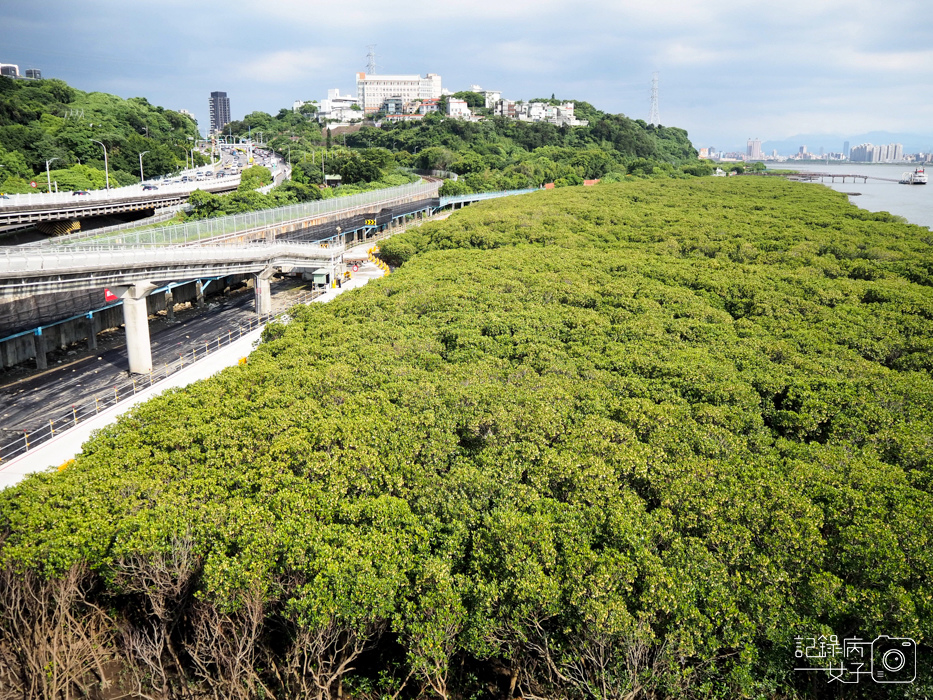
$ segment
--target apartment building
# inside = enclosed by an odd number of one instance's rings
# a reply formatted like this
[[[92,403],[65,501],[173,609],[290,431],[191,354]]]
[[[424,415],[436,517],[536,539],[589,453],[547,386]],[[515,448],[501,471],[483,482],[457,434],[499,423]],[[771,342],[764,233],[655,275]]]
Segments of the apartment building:
[[[427,99],[437,99],[442,95],[441,76],[429,72],[423,77],[419,75],[370,75],[360,72],[357,76],[357,99],[365,114],[370,114],[379,111],[383,106],[386,100],[390,98],[401,98],[403,102],[410,102]]]
[[[509,100],[501,99],[495,103],[494,110],[495,115],[523,121],[552,123],[559,126],[586,126],[589,121],[576,119],[574,112],[574,104],[570,102],[554,105],[542,102],[518,103]]]

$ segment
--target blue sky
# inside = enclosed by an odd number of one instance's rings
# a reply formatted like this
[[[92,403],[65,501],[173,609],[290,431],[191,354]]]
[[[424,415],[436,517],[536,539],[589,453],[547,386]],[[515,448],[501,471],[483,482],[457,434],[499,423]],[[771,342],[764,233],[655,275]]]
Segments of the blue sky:
[[[661,123],[687,129],[696,147],[743,148],[748,137],[776,140],[804,133],[850,135],[880,130],[933,136],[933,8],[928,0],[694,0],[589,0],[471,0],[464,2],[429,0],[355,0],[351,3],[292,0],[201,2],[194,0],[91,0],[32,3],[4,1],[0,5],[0,62],[40,68],[45,77],[58,77],[83,90],[144,97],[164,107],[192,111],[206,131],[210,91],[227,91],[234,119],[256,110],[274,113],[298,99],[324,99],[328,87],[355,93],[354,72],[365,70],[367,45],[375,43],[379,73],[440,73],[445,87],[457,91],[475,83],[517,100],[549,95],[586,100],[603,110],[648,119],[652,72],[659,72]]]

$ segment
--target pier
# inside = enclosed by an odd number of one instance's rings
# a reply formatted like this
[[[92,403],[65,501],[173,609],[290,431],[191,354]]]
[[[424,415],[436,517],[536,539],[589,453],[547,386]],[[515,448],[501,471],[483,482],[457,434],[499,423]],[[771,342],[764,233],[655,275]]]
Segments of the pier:
[[[826,178],[830,179],[833,184],[838,177],[844,184],[849,177],[853,183],[860,179],[865,183],[869,179],[897,183],[901,181],[896,178],[889,178],[860,174],[847,174],[831,173],[809,172],[796,172],[798,173],[787,174],[788,179],[811,182],[816,181],[824,182]]]

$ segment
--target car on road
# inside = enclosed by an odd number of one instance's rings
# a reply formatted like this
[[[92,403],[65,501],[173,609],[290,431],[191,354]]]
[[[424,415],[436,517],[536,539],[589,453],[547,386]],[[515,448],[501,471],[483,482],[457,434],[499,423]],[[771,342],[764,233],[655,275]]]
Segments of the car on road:
[[[6,195],[2,193],[0,193],[0,199],[8,199],[10,198]]]
[[[89,195],[90,193],[89,191],[83,190],[78,190],[73,192],[73,196],[84,195]]]
[[[158,190],[158,187],[154,185],[150,184],[143,185],[143,191],[152,190]]]

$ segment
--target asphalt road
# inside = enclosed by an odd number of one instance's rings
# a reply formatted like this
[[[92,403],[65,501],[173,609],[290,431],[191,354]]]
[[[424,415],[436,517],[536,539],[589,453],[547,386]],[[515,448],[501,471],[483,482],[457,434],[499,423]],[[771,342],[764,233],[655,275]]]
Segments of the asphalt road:
[[[0,387],[0,445],[20,436],[24,430],[31,431],[68,412],[72,406],[92,401],[95,394],[103,394],[129,377],[125,342],[119,346],[72,360],[67,356],[58,364],[43,372],[37,372]],[[253,308],[254,292],[250,289],[219,297],[208,298],[206,309],[177,313],[174,324],[164,320],[150,324],[153,365],[158,367],[178,359],[179,355],[238,329],[240,324],[255,316]],[[292,280],[273,283],[273,312],[285,310],[297,289]]]

